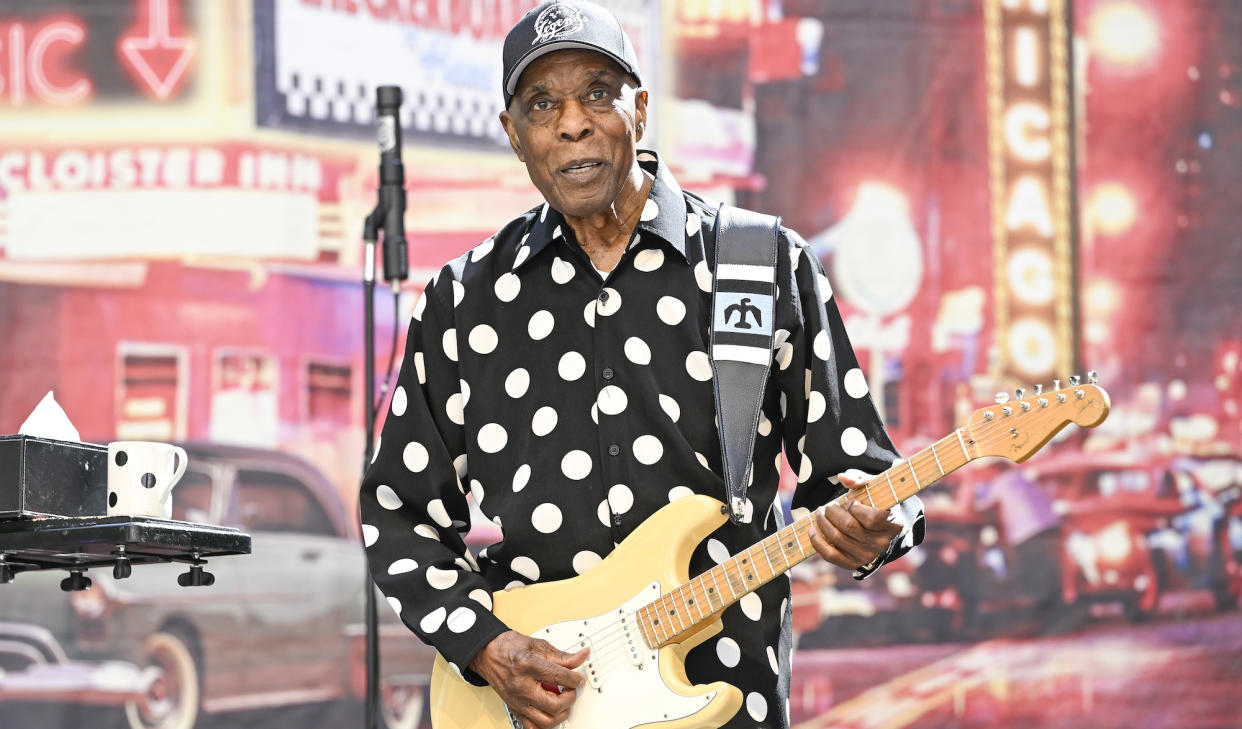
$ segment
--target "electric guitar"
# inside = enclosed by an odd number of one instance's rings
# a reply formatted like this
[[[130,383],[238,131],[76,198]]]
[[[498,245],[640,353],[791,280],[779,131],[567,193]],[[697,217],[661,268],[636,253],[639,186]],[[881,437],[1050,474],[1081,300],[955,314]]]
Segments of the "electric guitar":
[[[720,615],[731,604],[815,553],[808,536],[816,529],[810,514],[690,580],[688,562],[698,544],[728,519],[722,503],[705,495],[679,498],[653,514],[596,567],[574,578],[504,590],[494,594],[494,614],[515,630],[545,640],[569,654],[590,646],[589,659],[577,669],[585,677],[564,729],[709,729],[722,726],[742,704],[742,692],[724,681],[692,686],[684,673],[686,652],[721,630]],[[984,457],[1003,457],[1022,463],[1069,423],[1091,428],[1102,422],[1109,412],[1109,397],[1090,374],[1087,385],[1072,377],[1069,387],[1005,402],[975,411],[967,425],[871,479],[866,487],[853,490],[834,501],[844,506],[851,499],[879,508],[891,508],[969,462]],[[430,704],[434,729],[507,729],[521,727],[495,692],[463,681],[438,655],[432,673]]]

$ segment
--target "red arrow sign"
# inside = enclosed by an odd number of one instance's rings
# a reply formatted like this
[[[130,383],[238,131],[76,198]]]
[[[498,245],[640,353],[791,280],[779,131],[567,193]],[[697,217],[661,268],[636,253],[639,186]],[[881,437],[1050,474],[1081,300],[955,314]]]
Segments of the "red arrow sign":
[[[172,14],[178,11],[177,5],[170,5],[171,0],[138,0],[139,12],[139,23],[120,39],[118,46],[122,58],[127,64],[136,80],[145,85],[149,92],[161,100],[169,98],[183,77],[195,53],[197,43],[192,37],[172,35]]]

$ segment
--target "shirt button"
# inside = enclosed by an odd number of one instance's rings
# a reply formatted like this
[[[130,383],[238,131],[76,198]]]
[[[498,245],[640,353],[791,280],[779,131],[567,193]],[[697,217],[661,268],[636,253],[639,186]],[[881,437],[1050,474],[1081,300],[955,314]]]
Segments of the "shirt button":
[[[608,450],[609,455],[614,456],[618,456],[621,450],[619,445],[614,443],[614,444],[609,445]]]
[[[612,522],[614,526],[619,527],[622,525],[622,516],[619,514],[613,514],[612,518]]]
[[[614,370],[609,367],[605,367],[602,372],[602,377],[606,380],[611,380],[614,378],[615,374]]]
[[[598,299],[600,303],[606,303],[610,296],[608,290],[604,290],[599,293]]]

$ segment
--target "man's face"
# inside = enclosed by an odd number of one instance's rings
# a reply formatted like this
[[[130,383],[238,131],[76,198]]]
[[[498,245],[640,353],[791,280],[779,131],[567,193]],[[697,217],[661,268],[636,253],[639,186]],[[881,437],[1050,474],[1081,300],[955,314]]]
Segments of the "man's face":
[[[637,88],[632,78],[607,56],[580,48],[553,52],[536,59],[520,76],[513,100],[500,117],[517,157],[525,163],[531,180],[551,206],[568,216],[581,217],[604,211],[614,203],[635,162],[637,145],[645,126],[647,93]]]

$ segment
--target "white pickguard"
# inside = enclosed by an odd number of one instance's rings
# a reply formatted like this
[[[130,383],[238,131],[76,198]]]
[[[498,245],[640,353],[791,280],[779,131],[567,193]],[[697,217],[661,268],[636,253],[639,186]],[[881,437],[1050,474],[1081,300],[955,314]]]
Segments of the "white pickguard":
[[[534,632],[532,636],[544,639],[559,649],[571,653],[579,651],[584,638],[605,633],[612,637],[610,644],[593,647],[591,655],[579,671],[590,679],[579,690],[568,720],[560,725],[560,729],[625,729],[677,720],[691,715],[707,707],[716,695],[715,690],[699,696],[684,696],[671,691],[661,674],[657,650],[647,647],[637,635],[633,635],[633,642],[625,641],[624,628],[617,628],[622,615],[631,615],[661,595],[661,583],[655,581],[637,595],[616,609],[595,617],[554,624]]]

